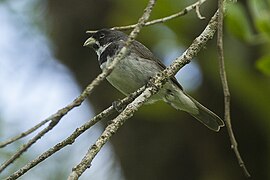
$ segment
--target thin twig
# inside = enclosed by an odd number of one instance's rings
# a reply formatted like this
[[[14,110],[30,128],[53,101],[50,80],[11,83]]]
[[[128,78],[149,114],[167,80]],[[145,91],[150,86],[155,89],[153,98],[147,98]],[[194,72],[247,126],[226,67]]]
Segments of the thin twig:
[[[196,13],[198,18],[202,20],[206,18],[205,17],[201,15],[200,11],[200,7],[198,4],[196,7]],[[201,4],[202,4],[202,0],[197,1]]]
[[[222,82],[224,97],[224,116],[227,129],[230,138],[231,144],[231,148],[233,149],[236,156],[239,164],[243,171],[246,177],[251,177],[251,176],[246,167],[244,162],[243,162],[242,158],[238,149],[238,145],[232,128],[230,113],[230,93],[227,80],[225,66],[224,59],[223,38],[223,15],[224,9],[223,4],[223,0],[219,0],[218,2],[219,12],[218,20],[217,41],[219,65],[220,77]]]
[[[139,20],[135,27],[130,34],[127,42],[125,43],[127,44],[133,40],[138,34],[142,28],[145,23],[149,18],[153,8],[156,2],[156,0],[149,0],[149,1],[146,8],[145,9],[143,14]],[[71,180],[76,180],[84,173],[87,168],[89,168],[89,160],[84,158],[80,164],[73,168],[71,173],[68,179]],[[116,59],[115,58],[112,62],[116,61]],[[107,126],[110,127],[113,123],[110,125]],[[86,156],[87,158],[88,154],[88,152]],[[119,114],[123,114],[123,112]],[[101,145],[102,146],[105,144]],[[123,48],[122,49],[123,51]]]
[[[71,135],[48,150],[44,152],[36,158],[30,162],[25,165],[21,168],[5,179],[6,180],[11,180],[19,178],[21,176],[34,167],[54,154],[68,145],[70,145],[75,142],[76,139],[83,133],[99,121],[109,116],[114,112],[115,112],[115,108],[111,105],[110,107],[104,110],[100,113],[75,130]],[[129,103],[131,102],[139,95],[144,91],[145,87],[142,87],[135,92],[131,94],[127,97],[120,101],[118,103],[119,106],[125,106]]]
[[[182,67],[190,62],[193,57],[197,55],[197,54],[201,49],[213,36],[216,30],[217,26],[217,12],[212,18],[207,26],[200,36],[195,39],[191,45],[180,57],[175,60],[173,64],[165,69],[162,73],[157,75],[150,80],[149,87],[146,88],[144,92],[125,108],[123,112],[118,115],[115,119],[113,119],[111,124],[107,126],[103,133],[97,140],[95,144],[90,147],[87,153],[79,164],[73,168],[73,170],[69,177],[69,180],[79,179],[78,178],[86,169],[90,167],[92,161],[96,155],[101,149],[106,142],[110,139],[112,135],[116,133],[119,128],[123,125],[126,120],[133,116],[133,115],[138,109],[141,106],[154,94],[158,92],[162,87],[165,82],[172,76],[178,72]]]
[[[64,115],[65,115],[71,110],[75,107],[80,106],[81,104],[87,97],[92,91],[95,86],[100,83],[101,79],[97,80],[96,78],[91,84],[87,86],[85,90],[83,91],[81,95],[77,97],[74,101],[65,107],[59,110],[54,114],[47,118],[43,121],[40,123],[47,122],[51,121],[49,125],[41,131],[35,136],[31,139],[25,144],[23,144],[15,154],[14,154],[0,166],[0,173],[7,167],[17,159],[29,148],[37,141],[48,132],[54,128],[58,123]]]
[[[182,10],[181,11],[166,17],[157,19],[150,21],[146,22],[143,26],[148,26],[160,23],[164,23],[165,22],[176,18],[181,16],[185,15],[192,10],[200,7],[206,0],[200,0],[186,7]],[[134,24],[130,25],[117,27],[113,27],[109,29],[116,30],[129,30],[135,28],[135,26],[138,24]],[[199,19],[203,19],[205,18],[201,16],[200,13],[197,13],[200,11],[196,12]],[[89,33],[94,33],[98,31],[96,31],[90,30],[86,32]]]
[[[31,139],[25,144],[20,147],[18,151],[14,154],[0,166],[0,173],[7,167],[17,159],[32,145],[38,140],[45,134],[49,131],[55,126],[56,126],[60,119],[58,118],[56,118],[52,120],[48,126],[41,131],[35,136]]]
[[[8,145],[9,144],[10,144],[28,135],[35,131],[42,126],[51,120],[52,119],[46,119],[44,120],[33,127],[29,129],[28,130],[21,133],[20,134],[10,138],[10,139],[4,141],[0,143],[0,148],[2,148]]]

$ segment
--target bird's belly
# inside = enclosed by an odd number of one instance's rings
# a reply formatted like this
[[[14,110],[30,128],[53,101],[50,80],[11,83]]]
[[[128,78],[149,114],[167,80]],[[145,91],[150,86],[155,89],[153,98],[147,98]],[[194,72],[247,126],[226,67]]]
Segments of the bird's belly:
[[[136,58],[131,59],[130,57],[127,58],[125,58],[120,61],[112,72],[107,78],[108,81],[116,88],[124,94],[126,95],[135,91],[147,83],[150,77],[154,76],[156,73],[160,71],[159,67],[155,65],[156,64],[148,60]]]
[[[118,68],[116,68],[107,78],[107,79],[113,86],[124,94],[126,95],[135,91],[139,88],[143,86],[144,85],[143,80],[135,80],[134,81],[133,74]]]

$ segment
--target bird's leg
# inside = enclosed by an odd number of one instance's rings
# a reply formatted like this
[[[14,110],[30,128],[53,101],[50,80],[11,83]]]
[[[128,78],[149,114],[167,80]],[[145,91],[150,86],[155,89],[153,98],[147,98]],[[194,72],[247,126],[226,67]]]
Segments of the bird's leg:
[[[152,87],[157,88],[157,86],[156,85],[153,77],[150,77],[146,85],[146,87]],[[161,75],[161,73],[157,73],[156,76],[160,77]]]
[[[122,104],[120,100],[115,100],[117,101],[112,102],[112,105],[117,112],[121,113],[124,109],[126,106],[127,105]]]
[[[154,81],[152,77],[150,77],[147,82],[146,85],[146,87],[151,87],[155,86]]]

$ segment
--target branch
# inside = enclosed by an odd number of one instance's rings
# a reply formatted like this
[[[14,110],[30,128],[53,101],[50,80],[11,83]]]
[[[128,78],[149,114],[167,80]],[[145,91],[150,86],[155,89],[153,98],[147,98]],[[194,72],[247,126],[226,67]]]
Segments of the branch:
[[[0,173],[7,167],[17,159],[32,145],[38,140],[45,134],[50,131],[53,127],[57,125],[60,119],[58,118],[54,118],[46,128],[45,128],[35,136],[31,139],[25,144],[20,147],[18,151],[14,154],[0,166]]]
[[[44,120],[28,130],[23,132],[20,134],[10,138],[10,139],[7,140],[0,143],[0,148],[2,148],[9,144],[10,144],[30,134],[35,131],[39,128],[45,124],[50,121],[50,119],[46,119]]]
[[[206,18],[202,16],[200,12],[200,11],[199,7],[200,9],[200,4],[202,4],[203,0],[200,0],[198,1],[199,5],[195,6],[196,8],[195,7],[197,16],[199,19],[204,19]]]
[[[219,0],[218,2],[219,12],[218,20],[217,41],[218,52],[219,66],[220,76],[223,88],[224,98],[224,117],[228,133],[230,138],[231,144],[231,148],[233,149],[236,156],[239,164],[243,171],[246,177],[251,177],[251,176],[246,167],[239,152],[237,143],[232,127],[230,113],[230,93],[227,80],[225,66],[224,59],[223,38],[223,14],[224,10],[223,5],[223,0]]]
[[[115,110],[114,106],[110,106],[110,107],[104,110],[100,113],[75,130],[71,135],[64,140],[54,146],[48,150],[43,153],[39,156],[21,168],[5,179],[6,180],[11,180],[19,178],[21,176],[30,170],[37,165],[68,145],[70,145],[83,133],[95,124],[101,120],[107,117],[112,114]],[[144,91],[145,87],[143,87],[138,90],[122,100],[118,102],[118,106],[125,106],[129,103],[133,101],[136,97]]]
[[[123,125],[126,120],[133,116],[133,115],[138,109],[141,106],[154,94],[158,92],[166,81],[175,74],[185,65],[189,63],[193,57],[197,55],[197,54],[201,49],[207,42],[208,40],[212,39],[217,27],[217,13],[211,18],[209,23],[205,29],[200,36],[195,39],[191,45],[180,57],[175,60],[173,64],[166,68],[162,73],[158,74],[153,78],[150,81],[149,85],[140,96],[139,96],[131,103],[125,108],[123,112],[118,115],[115,119],[113,119],[111,124],[107,126],[105,130],[97,140],[94,145],[90,147],[87,153],[79,164],[74,167],[71,174],[70,173],[69,180],[78,179],[81,174],[88,168],[90,167],[92,161],[99,151],[100,151],[104,144],[108,142],[112,135],[116,133],[119,128]]]
[[[196,12],[199,19],[204,19],[204,17],[202,17],[199,11],[199,7],[205,2],[207,1],[205,0],[198,0],[198,1],[188,6],[179,12],[163,18],[161,18],[146,22],[143,26],[148,26],[160,23],[164,23],[165,22],[176,18],[187,14],[189,12],[194,9],[196,9]],[[135,26],[138,24],[134,24],[130,25],[117,27],[113,27],[109,29],[116,30],[127,30],[135,28]],[[86,32],[89,33],[94,33],[98,31],[90,31],[90,30]]]
[[[99,83],[103,80],[96,78],[92,83],[88,85],[81,95],[77,97],[74,101],[65,107],[59,110],[54,114],[47,118],[37,125],[36,126],[28,130],[28,132],[33,130],[33,131],[37,129],[38,128],[34,128],[40,126],[45,123],[51,121],[49,125],[41,131],[35,136],[31,139],[25,144],[23,144],[15,154],[14,154],[0,166],[0,173],[7,167],[17,159],[26,151],[36,142],[43,136],[48,132],[54,128],[58,123],[64,115],[65,115],[71,110],[75,107],[80,106],[81,104],[87,97],[92,91],[94,87],[98,85],[98,81]],[[20,135],[16,136],[19,137]]]
[[[106,77],[106,75],[103,79],[98,76],[97,78],[93,80],[93,82],[88,85],[81,95],[77,97],[74,101],[65,107],[59,110],[54,114],[44,120],[43,121],[27,131],[28,132],[32,132],[36,130],[39,127],[47,122],[51,121],[49,125],[41,131],[35,136],[26,143],[21,146],[18,151],[14,154],[0,166],[0,173],[7,167],[17,159],[26,151],[37,141],[48,132],[54,128],[58,123],[64,115],[65,115],[71,110],[75,107],[80,106],[81,104],[98,84]],[[18,139],[20,138],[17,138],[23,135],[19,135],[17,136],[16,136],[12,139],[7,141],[11,141],[13,142]],[[5,146],[5,141],[4,144]]]

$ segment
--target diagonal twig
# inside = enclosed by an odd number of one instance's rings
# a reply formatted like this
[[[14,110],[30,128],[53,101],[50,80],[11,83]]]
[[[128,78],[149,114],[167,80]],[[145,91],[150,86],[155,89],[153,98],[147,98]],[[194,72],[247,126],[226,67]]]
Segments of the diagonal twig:
[[[166,17],[157,19],[150,21],[146,22],[143,26],[148,26],[160,23],[164,23],[165,22],[176,18],[187,14],[189,12],[194,9],[196,9],[196,12],[199,19],[204,19],[204,17],[202,17],[199,11],[199,7],[205,2],[207,1],[205,0],[200,0],[186,7],[182,10],[176,13]],[[133,24],[131,25],[115,27],[110,28],[110,29],[115,30],[127,30],[135,28],[135,26],[138,24]],[[94,33],[98,31],[96,31],[90,30],[86,32],[89,33]]]
[[[50,119],[46,119],[41,122],[37,124],[31,128],[13,137],[11,137],[11,138],[0,143],[0,148],[2,148],[22,138],[32,133],[45,124],[50,121]]]
[[[203,20],[204,18],[205,20],[205,17],[201,15],[200,10],[200,4],[201,4],[205,1],[203,0],[199,0],[198,3],[198,4],[195,8],[196,13],[198,18]]]

